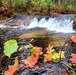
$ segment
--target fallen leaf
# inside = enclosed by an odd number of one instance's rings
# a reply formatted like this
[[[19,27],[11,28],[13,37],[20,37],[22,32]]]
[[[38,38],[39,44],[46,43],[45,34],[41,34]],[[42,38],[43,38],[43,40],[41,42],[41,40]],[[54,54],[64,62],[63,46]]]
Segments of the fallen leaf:
[[[73,34],[71,38],[71,39],[75,44],[76,42],[76,34]]]
[[[72,53],[71,54],[72,58],[70,58],[70,61],[75,64],[76,64],[76,54]]]
[[[34,66],[37,62],[39,57],[34,55],[31,56],[26,59],[22,60],[23,63],[27,66],[31,68],[34,67]]]
[[[14,73],[17,69],[17,66],[11,65],[13,66],[9,66],[9,68],[7,71],[6,70],[4,75],[14,75]]]
[[[52,59],[54,62],[58,62],[60,60],[60,56],[59,53],[57,53],[53,48],[52,53]]]
[[[4,45],[4,54],[9,57],[10,57],[12,53],[16,52],[18,48],[17,41],[15,40],[9,40],[5,42]]]
[[[46,48],[46,52],[44,54],[44,63],[45,63],[52,60],[52,61],[57,62],[59,61],[60,57],[59,53],[58,53],[52,48],[54,47],[50,45]]]
[[[6,70],[4,75],[14,75],[14,73],[18,68],[18,57],[16,57],[15,60],[14,65],[9,66],[7,72]]]
[[[46,63],[48,61],[52,60],[52,52],[51,54],[53,46],[49,45],[45,50],[46,50],[46,53],[42,56],[44,56],[44,63]]]
[[[32,54],[39,56],[42,51],[42,48],[40,47],[33,47],[31,50]]]
[[[50,54],[44,54],[44,63],[46,63],[46,62],[51,60],[52,59],[52,55]]]
[[[34,46],[31,44],[29,44],[23,47],[26,49],[31,48]]]
[[[16,57],[15,58],[14,66],[18,66],[19,61],[18,60],[18,56]]]
[[[65,58],[65,54],[64,56],[65,52],[63,51],[59,51],[59,56],[61,56],[61,58]]]
[[[37,62],[39,58],[40,53],[42,52],[42,48],[40,47],[33,47],[30,52],[30,57],[27,58],[21,61],[25,64],[25,65],[31,68],[34,67],[34,66]]]

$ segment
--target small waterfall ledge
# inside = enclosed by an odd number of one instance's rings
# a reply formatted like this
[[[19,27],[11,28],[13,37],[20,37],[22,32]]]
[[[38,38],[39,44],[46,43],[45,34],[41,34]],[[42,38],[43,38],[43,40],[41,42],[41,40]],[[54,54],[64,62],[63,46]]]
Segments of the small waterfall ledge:
[[[27,29],[27,30],[30,29],[38,27],[39,28],[45,28],[46,30],[58,32],[67,33],[72,33],[76,31],[74,29],[73,31],[72,23],[73,25],[74,15],[72,14],[68,14],[64,15],[58,15],[44,16],[35,16],[23,15],[19,15],[12,19],[7,22],[0,24],[0,28],[14,28]],[[19,23],[16,23],[17,22]]]

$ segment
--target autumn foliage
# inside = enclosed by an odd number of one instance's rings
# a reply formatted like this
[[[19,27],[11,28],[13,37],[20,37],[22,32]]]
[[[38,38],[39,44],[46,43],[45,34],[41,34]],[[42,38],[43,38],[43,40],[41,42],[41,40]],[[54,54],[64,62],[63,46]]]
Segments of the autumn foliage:
[[[76,34],[73,34],[71,38],[71,39],[75,44],[76,42]]]
[[[61,50],[58,52],[54,51],[56,50],[52,48],[54,47],[50,45],[47,45],[49,46],[43,49],[42,47],[31,47],[29,54],[30,52],[30,54],[27,58],[22,60],[24,66],[27,67],[33,68],[37,63],[39,59],[41,54],[42,54],[43,59],[44,63],[50,62],[51,60],[55,62],[59,62],[61,57],[62,58],[64,59],[65,57],[65,52]],[[18,64],[18,56],[17,58],[16,56],[14,65],[8,66],[8,70],[4,72],[6,73],[3,75],[14,75],[15,71],[19,69]],[[71,53],[71,58],[69,59],[72,63],[76,64],[76,54],[75,53]],[[71,40],[75,43],[76,43],[76,34],[73,34],[72,38],[71,36]],[[28,47],[29,47],[29,46],[28,45]],[[25,48],[26,48],[26,47],[25,46]]]
[[[40,53],[42,52],[42,48],[40,47],[33,47],[31,51],[32,53],[30,56],[23,60],[22,61],[25,65],[30,67],[30,68],[34,67],[34,66],[37,62],[39,58]]]
[[[14,75],[14,73],[17,69],[17,66],[11,65],[13,66],[9,66],[9,68],[5,73],[5,75]]]
[[[7,72],[6,70],[4,75],[14,75],[15,71],[18,70],[18,57],[16,57],[15,60],[14,65],[9,66]]]
[[[75,64],[76,64],[76,54],[75,53],[71,53],[72,58],[71,56],[70,60],[71,62]],[[71,39],[75,44],[76,42],[76,34],[73,34],[71,38]]]
[[[72,53],[71,54],[72,58],[70,58],[70,61],[75,64],[76,64],[76,54]]]
[[[46,63],[46,62],[51,60],[52,58],[52,48],[54,47],[49,45],[45,50],[46,50],[46,53],[44,55],[44,63]]]

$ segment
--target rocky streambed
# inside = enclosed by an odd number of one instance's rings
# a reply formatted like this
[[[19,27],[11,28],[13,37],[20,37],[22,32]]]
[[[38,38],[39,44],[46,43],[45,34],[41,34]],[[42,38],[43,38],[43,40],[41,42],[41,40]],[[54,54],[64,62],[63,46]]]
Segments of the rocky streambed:
[[[14,75],[61,75],[59,74],[64,75],[75,75],[76,71],[76,66],[74,65],[70,66],[72,67],[68,66],[68,63],[72,62],[69,60],[71,53],[76,53],[76,43],[72,42],[70,39],[73,34],[74,33],[64,33],[52,31],[47,30],[44,28],[37,28],[39,27],[30,29],[27,30],[26,28],[23,28],[23,29],[19,27],[18,28],[14,28],[6,27],[4,28],[0,28],[0,74],[3,75],[4,75],[4,73],[8,68],[9,65],[13,65],[15,60],[15,57],[18,57],[19,63],[19,65],[20,69],[19,69],[16,71],[15,71]],[[53,45],[54,49],[58,52],[61,50],[65,52],[65,58],[59,61],[60,62],[55,62],[51,61],[45,64],[44,62],[43,64],[43,56],[40,57],[37,64],[32,68],[26,67],[24,67],[23,63],[20,61],[22,60],[26,58],[27,58],[28,54],[30,50],[31,49],[27,49],[19,50],[11,55],[11,58],[9,58],[6,56],[3,57],[4,46],[4,42],[8,40],[10,40],[13,39],[17,40],[19,47],[25,46],[26,45],[31,44],[35,47],[42,47],[43,49],[43,50],[49,45]],[[16,25],[13,22],[13,25],[12,26]],[[19,24],[17,25],[16,26],[20,25]]]

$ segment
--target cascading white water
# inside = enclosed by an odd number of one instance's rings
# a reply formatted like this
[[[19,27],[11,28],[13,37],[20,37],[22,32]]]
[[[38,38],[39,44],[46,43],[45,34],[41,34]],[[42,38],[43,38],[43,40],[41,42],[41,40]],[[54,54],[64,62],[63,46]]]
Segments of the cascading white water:
[[[72,18],[68,18],[64,17],[66,18],[62,17],[64,18],[59,17],[61,18],[57,17],[51,17],[47,20],[46,20],[45,16],[44,18],[42,18],[39,22],[37,18],[34,18],[31,22],[27,28],[28,29],[35,28],[36,27],[45,28],[50,31],[62,32],[67,33],[71,33],[76,32],[73,30],[72,23],[73,25],[73,20],[70,19]]]
[[[46,28],[46,30],[60,32],[68,33],[72,33],[75,32],[72,27],[74,16],[74,15],[69,14],[71,15],[66,14],[68,15],[64,15],[52,16],[42,16],[44,17],[38,16],[34,16],[29,20],[28,21],[30,22],[27,22],[28,16],[23,15],[23,16],[20,15],[15,18],[12,19],[4,23],[0,24],[0,28],[16,28],[27,29],[36,28],[34,27]],[[16,26],[14,25],[15,26],[11,26],[10,27],[11,23],[15,23],[15,21],[19,20],[20,19],[23,21],[19,24],[21,25]],[[48,19],[45,18],[48,17]],[[31,17],[30,15],[29,17]],[[28,25],[25,25],[26,24]]]

